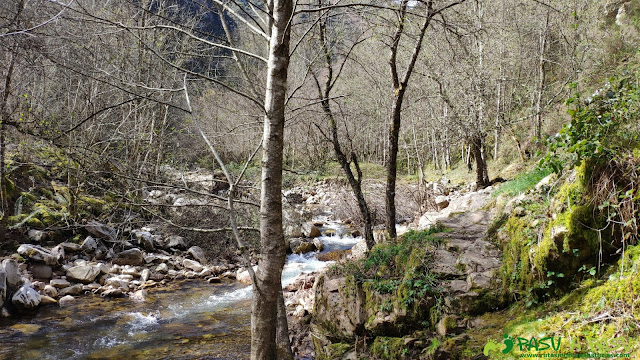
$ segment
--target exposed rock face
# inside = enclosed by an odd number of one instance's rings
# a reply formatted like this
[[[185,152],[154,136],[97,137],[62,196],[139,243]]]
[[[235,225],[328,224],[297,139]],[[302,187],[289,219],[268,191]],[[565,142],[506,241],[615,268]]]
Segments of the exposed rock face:
[[[76,266],[68,269],[66,273],[67,278],[78,282],[87,284],[93,282],[100,273],[100,269],[97,267],[89,265],[85,265],[81,266]]]
[[[41,295],[29,285],[25,284],[18,289],[14,294],[12,298],[12,302],[17,308],[25,310],[31,310],[36,308],[40,304],[41,300]]]
[[[468,325],[462,315],[474,316],[491,310],[500,304],[497,292],[498,270],[501,264],[501,253],[495,245],[485,239],[485,232],[492,218],[491,214],[484,211],[473,211],[450,217],[440,217],[439,222],[451,231],[438,234],[438,245],[414,248],[402,268],[394,268],[388,271],[400,271],[397,275],[401,278],[414,269],[411,264],[422,264],[428,259],[427,269],[436,281],[430,288],[442,290],[426,292],[418,300],[406,301],[408,292],[415,283],[410,284],[398,279],[392,290],[379,291],[376,280],[356,281],[353,275],[348,274],[338,277],[323,274],[318,277],[314,288],[315,292],[311,330],[317,354],[330,354],[333,344],[352,343],[358,337],[396,336],[408,338],[415,330],[424,328],[423,322],[429,322],[442,336],[461,333]],[[439,304],[437,317],[433,318],[430,313],[435,304]]]
[[[54,266],[59,265],[59,261],[61,260],[60,254],[53,254],[51,251],[44,248],[36,245],[26,244],[22,244],[17,251],[23,257],[33,261],[38,262],[44,263],[48,265]]]
[[[187,251],[189,255],[190,255],[197,261],[201,264],[206,264],[207,260],[205,255],[204,250],[197,246],[192,246]]]
[[[314,317],[312,326],[318,330],[317,332],[326,336],[330,342],[351,341],[355,336],[363,334],[364,329],[364,325],[366,321],[365,296],[362,288],[349,279],[344,277],[333,279],[329,279],[322,275],[317,278],[313,311]],[[333,330],[328,333],[327,329]]]
[[[126,250],[120,253],[118,253],[112,261],[114,264],[121,265],[130,265],[139,266],[144,263],[143,255],[142,251],[136,248]]]

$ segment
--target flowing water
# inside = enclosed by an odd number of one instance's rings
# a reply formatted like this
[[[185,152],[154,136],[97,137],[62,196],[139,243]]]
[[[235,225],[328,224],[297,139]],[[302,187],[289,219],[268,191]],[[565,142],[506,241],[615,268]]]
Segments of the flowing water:
[[[250,309],[251,287],[233,282],[212,285],[201,281],[185,281],[160,289],[149,289],[146,303],[136,303],[128,299],[109,299],[96,296],[83,296],[78,298],[73,306],[62,308],[52,306],[41,308],[34,316],[0,320],[0,359],[215,359],[245,359],[249,357],[250,343]],[[325,246],[324,252],[348,249],[361,239],[345,235],[346,228],[341,224],[324,217],[319,219],[327,224],[321,228],[323,234],[320,238]],[[289,255],[283,273],[283,286],[292,283],[299,274],[317,271],[331,263],[318,261],[315,252],[303,255]]]

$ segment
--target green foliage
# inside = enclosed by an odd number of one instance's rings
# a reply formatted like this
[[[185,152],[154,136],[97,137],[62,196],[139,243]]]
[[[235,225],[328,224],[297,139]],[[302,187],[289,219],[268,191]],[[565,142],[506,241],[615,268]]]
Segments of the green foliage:
[[[636,75],[627,71],[618,76],[610,78],[608,82],[589,97],[583,100],[581,95],[577,93],[566,101],[566,105],[570,107],[568,111],[572,119],[570,123],[565,125],[559,133],[546,140],[550,150],[541,160],[541,164],[548,164],[555,172],[559,172],[566,167],[571,168],[585,161],[595,167],[606,163],[624,155],[638,144],[639,135],[635,125],[640,114],[640,89]]]

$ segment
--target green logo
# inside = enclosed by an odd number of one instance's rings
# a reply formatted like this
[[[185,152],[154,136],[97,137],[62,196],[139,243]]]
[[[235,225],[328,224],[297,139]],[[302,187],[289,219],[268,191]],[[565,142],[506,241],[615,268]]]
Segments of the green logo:
[[[507,334],[505,334],[504,337],[503,343],[506,347],[500,351],[504,354],[507,354],[512,351],[512,350],[514,346],[514,340]],[[496,342],[492,340],[491,340],[484,346],[483,353],[487,357],[491,351],[501,350],[500,349],[499,343]]]

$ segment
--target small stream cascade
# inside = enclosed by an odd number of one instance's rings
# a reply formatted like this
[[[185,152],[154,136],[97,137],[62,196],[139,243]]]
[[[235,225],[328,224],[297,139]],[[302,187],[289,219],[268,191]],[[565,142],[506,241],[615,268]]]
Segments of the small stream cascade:
[[[41,309],[34,316],[0,321],[0,359],[148,359],[169,358],[198,359],[233,359],[248,358],[250,349],[250,303],[252,292],[251,286],[233,282],[212,285],[195,281],[170,284],[166,289],[150,290],[146,303],[136,303],[129,299],[106,299],[95,296],[85,296],[78,298],[75,304],[67,308],[49,307]],[[315,218],[313,222],[323,222],[320,239],[324,245],[324,252],[349,249],[363,238],[348,236],[348,228],[339,221],[332,220],[329,213]],[[299,275],[319,271],[333,263],[317,260],[318,251],[301,255],[295,254],[288,255],[282,277],[283,287],[293,283]]]

